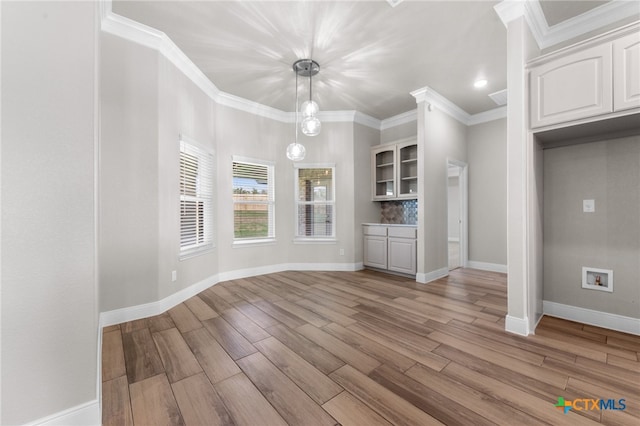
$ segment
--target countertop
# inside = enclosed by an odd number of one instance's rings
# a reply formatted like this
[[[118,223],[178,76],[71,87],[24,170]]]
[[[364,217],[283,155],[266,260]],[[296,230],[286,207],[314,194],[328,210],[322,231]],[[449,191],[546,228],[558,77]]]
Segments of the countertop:
[[[417,227],[417,224],[398,224],[380,223],[363,223],[362,225],[374,226],[378,226],[397,227]]]

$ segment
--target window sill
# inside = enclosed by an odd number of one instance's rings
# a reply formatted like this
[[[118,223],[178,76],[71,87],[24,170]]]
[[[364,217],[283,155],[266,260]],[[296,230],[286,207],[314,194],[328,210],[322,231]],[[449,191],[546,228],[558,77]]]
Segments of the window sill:
[[[267,246],[276,244],[276,238],[266,238],[264,239],[256,239],[238,240],[234,240],[232,244],[233,248],[238,248],[258,246]]]
[[[297,237],[293,239],[293,243],[296,244],[337,244],[338,240],[335,238],[315,238],[301,237]]]

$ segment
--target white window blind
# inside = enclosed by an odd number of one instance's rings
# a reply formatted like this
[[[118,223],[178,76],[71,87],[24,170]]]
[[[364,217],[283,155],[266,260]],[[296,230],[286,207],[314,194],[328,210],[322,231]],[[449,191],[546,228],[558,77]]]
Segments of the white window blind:
[[[275,235],[275,201],[274,178],[274,165],[256,160],[242,160],[234,157],[233,166],[233,191],[234,213],[234,239],[239,240],[250,240],[273,239]]]
[[[194,143],[183,139],[180,143],[180,251],[181,257],[195,254],[213,248],[213,188],[214,158],[212,153],[198,146]]]
[[[302,238],[323,239],[335,237],[335,168],[331,166],[321,167],[323,166],[314,167],[302,165],[296,165],[296,211],[297,215],[296,238]]]

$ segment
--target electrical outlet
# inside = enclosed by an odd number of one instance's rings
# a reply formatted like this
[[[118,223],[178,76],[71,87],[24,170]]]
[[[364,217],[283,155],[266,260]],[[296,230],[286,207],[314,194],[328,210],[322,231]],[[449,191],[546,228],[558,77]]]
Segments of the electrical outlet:
[[[339,255],[344,256],[345,254],[344,248],[343,250],[342,247],[339,251]]]
[[[171,272],[171,278],[172,282],[175,282],[177,279],[177,271],[175,270]]]
[[[589,200],[583,200],[583,212],[595,212],[595,200],[591,199],[587,199]]]

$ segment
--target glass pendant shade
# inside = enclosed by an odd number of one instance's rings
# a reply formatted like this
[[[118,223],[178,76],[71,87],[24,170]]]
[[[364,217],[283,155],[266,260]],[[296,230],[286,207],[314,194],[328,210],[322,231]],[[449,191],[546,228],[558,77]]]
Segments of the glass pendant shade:
[[[312,100],[309,100],[302,103],[301,110],[303,117],[308,117],[315,116],[319,110],[317,103]]]
[[[321,130],[321,123],[319,119],[314,116],[311,116],[304,119],[301,124],[301,132],[307,136],[315,136],[319,134]]]
[[[287,158],[293,161],[300,161],[304,159],[306,153],[306,149],[303,145],[296,142],[292,142],[294,143],[289,144],[286,151]]]

